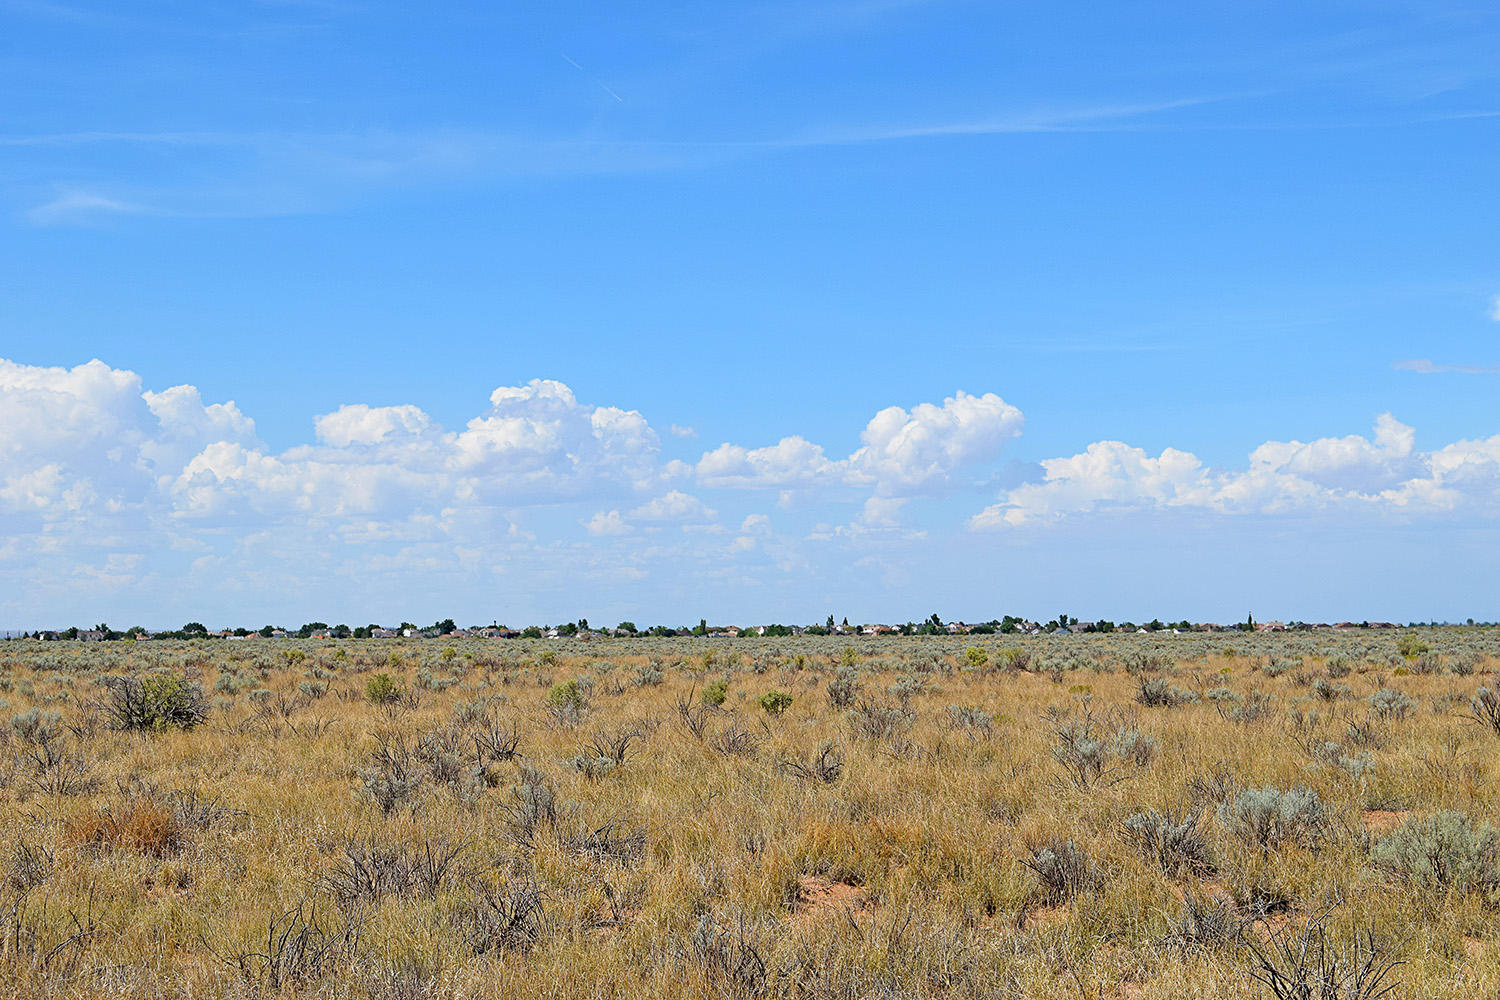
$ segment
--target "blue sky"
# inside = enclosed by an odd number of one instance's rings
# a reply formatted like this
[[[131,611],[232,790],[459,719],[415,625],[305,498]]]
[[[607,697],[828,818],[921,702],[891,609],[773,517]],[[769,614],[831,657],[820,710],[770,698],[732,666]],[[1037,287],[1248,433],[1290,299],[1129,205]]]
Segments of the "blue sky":
[[[109,3],[0,0],[0,577],[0,625],[267,619],[641,620],[986,617],[1008,612],[1126,616],[1496,618],[1500,435],[1500,13],[1487,4],[1053,5],[1026,10],[966,2],[465,5],[320,2]]]

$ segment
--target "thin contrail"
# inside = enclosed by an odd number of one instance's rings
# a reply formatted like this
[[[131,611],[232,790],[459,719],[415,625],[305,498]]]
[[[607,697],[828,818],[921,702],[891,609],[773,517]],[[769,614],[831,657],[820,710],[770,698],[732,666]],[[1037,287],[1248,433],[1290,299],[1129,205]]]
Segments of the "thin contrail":
[[[560,52],[560,55],[570,64],[581,72],[588,76],[602,89],[617,101],[623,103],[623,98],[601,81],[592,77],[584,67],[565,53]]]

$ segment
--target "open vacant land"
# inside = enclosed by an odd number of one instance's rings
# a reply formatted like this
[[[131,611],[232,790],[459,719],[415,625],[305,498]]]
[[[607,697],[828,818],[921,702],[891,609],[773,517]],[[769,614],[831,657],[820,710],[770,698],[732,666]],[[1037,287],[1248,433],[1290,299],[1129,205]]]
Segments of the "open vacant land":
[[[23,996],[676,997],[1492,997],[1500,987],[1500,859],[1497,850],[1500,631],[1436,629],[1275,635],[556,641],[410,640],[0,644],[0,973],[8,992]]]

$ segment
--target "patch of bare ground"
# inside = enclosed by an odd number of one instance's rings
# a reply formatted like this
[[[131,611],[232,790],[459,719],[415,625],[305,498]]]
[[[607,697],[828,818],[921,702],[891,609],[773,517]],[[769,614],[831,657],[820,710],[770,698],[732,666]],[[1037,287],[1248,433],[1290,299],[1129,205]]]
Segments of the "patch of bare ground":
[[[1382,833],[1400,825],[1410,814],[1408,810],[1387,810],[1375,809],[1366,811],[1364,815],[1364,822],[1366,829],[1373,833]]]
[[[874,904],[864,888],[846,882],[834,881],[819,876],[805,875],[798,879],[798,889],[792,919],[812,921],[845,915],[857,915],[872,908]]]

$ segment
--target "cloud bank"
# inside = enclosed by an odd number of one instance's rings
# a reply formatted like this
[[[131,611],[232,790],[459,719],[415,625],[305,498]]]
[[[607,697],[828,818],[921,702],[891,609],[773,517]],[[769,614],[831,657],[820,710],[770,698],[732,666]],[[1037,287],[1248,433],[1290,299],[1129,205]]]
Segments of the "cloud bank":
[[[462,428],[443,428],[418,406],[351,403],[312,418],[309,443],[274,452],[258,438],[254,421],[232,401],[207,402],[192,385],[150,389],[137,374],[96,360],[68,369],[0,362],[0,584],[0,611],[13,621],[62,605],[108,606],[125,598],[175,603],[208,593],[224,607],[282,608],[319,593],[390,603],[413,592],[439,595],[501,587],[509,594],[572,594],[576,600],[649,581],[660,600],[722,587],[776,587],[792,579],[902,565],[924,558],[920,545],[957,539],[1057,532],[1070,522],[1118,516],[1276,518],[1332,517],[1345,524],[1500,514],[1500,436],[1458,441],[1423,452],[1412,428],[1382,413],[1369,434],[1262,443],[1236,468],[1212,468],[1189,451],[1169,447],[1154,455],[1122,441],[1099,440],[1073,455],[1041,459],[1037,475],[986,500],[982,491],[1025,428],[1022,412],[995,393],[956,392],[944,400],[883,408],[866,421],[855,448],[842,455],[799,435],[768,444],[726,443],[675,458],[645,415],[628,407],[580,401],[566,384],[545,378],[498,388]],[[671,448],[692,448],[691,439],[668,426]]]

